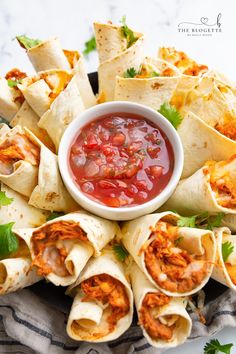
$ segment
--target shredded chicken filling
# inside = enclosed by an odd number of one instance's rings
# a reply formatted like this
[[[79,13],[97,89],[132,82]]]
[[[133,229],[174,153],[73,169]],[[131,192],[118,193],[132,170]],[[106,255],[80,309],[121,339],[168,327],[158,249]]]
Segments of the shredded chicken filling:
[[[124,285],[118,280],[109,275],[105,274],[99,274],[101,275],[94,276],[88,279],[81,283],[81,288],[85,295],[81,301],[96,301],[100,302],[104,305],[108,305],[106,309],[109,313],[106,319],[108,326],[107,333],[103,333],[103,335],[113,332],[119,320],[128,314],[130,308],[128,296]],[[93,336],[97,336],[93,332]],[[96,334],[99,336],[99,333]]]
[[[232,264],[226,262],[225,265],[227,271],[234,285],[236,285],[236,265],[232,265]]]
[[[17,132],[14,136],[10,136],[0,144],[0,173],[5,175],[11,174],[14,170],[14,164],[18,161],[23,160],[28,162],[35,166],[39,166],[40,154],[40,148],[31,141],[28,136]]]
[[[210,174],[210,184],[219,205],[223,207],[232,209],[236,208],[236,186],[235,177],[231,176],[230,171],[226,171],[224,167],[225,163],[220,162],[218,163],[214,161],[211,161],[206,164],[206,168],[203,173]]]
[[[223,124],[217,124],[214,128],[222,134],[231,139],[236,141],[236,125],[235,121],[233,121]]]
[[[172,69],[168,67],[165,69],[161,71],[155,69],[155,67],[151,65],[143,64],[140,69],[138,73],[138,74],[135,75],[135,78],[145,78],[162,77],[169,77],[174,76],[176,75],[173,69]]]
[[[15,68],[11,70],[5,75],[5,79],[8,80],[10,80],[16,82],[16,84],[19,83],[27,76],[26,73],[20,71],[19,69]],[[20,103],[21,105],[24,101],[24,97],[22,93],[18,88],[17,85],[14,85],[13,88],[16,92],[17,90],[17,95],[14,100],[15,101]]]
[[[184,52],[178,51],[173,48],[162,48],[161,52],[163,59],[169,61],[179,69],[180,69],[183,74],[193,76],[198,76],[203,74],[208,71],[208,67],[205,65],[199,64],[192,59],[187,56]]]
[[[159,221],[152,231],[150,238],[154,238],[145,251],[145,265],[150,275],[159,286],[169,291],[182,293],[190,291],[198,286],[202,282],[208,271],[208,262],[205,261],[206,256],[205,254],[200,256],[188,253],[186,250],[180,248],[175,244],[178,237],[178,227],[174,226],[167,222]]]
[[[59,221],[51,224],[46,225],[33,233],[32,238],[33,249],[35,257],[32,263],[32,265],[37,267],[38,273],[40,275],[48,275],[49,273],[53,273],[59,276],[64,277],[71,275],[65,265],[65,260],[69,253],[75,242],[84,241],[84,242],[88,241],[86,234],[80,227],[79,223],[75,223],[68,221]]]
[[[175,328],[175,324],[170,325],[161,323],[161,321],[157,318],[155,318],[158,313],[158,309],[163,306],[168,304],[170,302],[170,298],[166,295],[161,293],[147,293],[144,298],[141,309],[139,311],[139,320],[141,324],[145,329],[148,334],[155,340],[161,339],[164,340],[170,340],[173,336],[173,332]],[[166,316],[167,321],[169,316]]]

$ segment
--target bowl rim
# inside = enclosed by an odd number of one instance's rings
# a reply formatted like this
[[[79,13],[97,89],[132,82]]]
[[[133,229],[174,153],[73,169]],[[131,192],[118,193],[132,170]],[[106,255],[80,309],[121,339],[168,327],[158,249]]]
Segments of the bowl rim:
[[[58,161],[60,173],[68,191],[76,202],[80,204],[79,200],[83,200],[83,204],[89,204],[93,209],[98,208],[104,212],[121,214],[130,212],[135,213],[155,205],[160,200],[165,200],[162,204],[167,200],[171,192],[173,192],[179,181],[182,173],[184,161],[184,155],[182,143],[177,131],[167,119],[159,112],[149,107],[142,104],[128,101],[111,101],[90,107],[78,115],[68,126],[63,134],[59,147],[58,154]],[[68,159],[69,150],[73,142],[83,127],[102,116],[111,113],[131,113],[126,111],[127,108],[137,110],[132,113],[142,116],[147,120],[153,121],[149,116],[156,116],[156,120],[155,124],[159,127],[159,120],[164,127],[160,126],[161,130],[165,133],[172,147],[174,155],[174,167],[171,178],[166,186],[160,193],[150,200],[139,205],[122,207],[110,207],[93,200],[86,196],[79,188],[75,182],[69,168]],[[175,141],[172,142],[169,136],[171,134]],[[138,110],[146,112],[146,116],[143,112],[138,112]],[[78,200],[75,199],[74,195],[78,196]],[[108,112],[102,112],[104,108]],[[87,122],[84,122],[85,117]],[[91,116],[86,118],[87,115]]]

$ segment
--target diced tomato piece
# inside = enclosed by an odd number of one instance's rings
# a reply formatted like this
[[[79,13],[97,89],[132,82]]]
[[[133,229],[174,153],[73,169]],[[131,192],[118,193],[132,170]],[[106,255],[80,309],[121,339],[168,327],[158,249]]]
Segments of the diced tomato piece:
[[[152,159],[154,159],[158,157],[158,153],[162,150],[159,148],[160,147],[154,148],[150,146],[148,146],[147,151],[149,155]]]
[[[86,147],[90,149],[94,148],[98,146],[98,142],[94,134],[90,134],[86,137],[88,138],[86,139],[84,144],[85,144]]]
[[[160,177],[163,173],[163,167],[161,166],[156,165],[154,166],[150,166],[150,175],[151,175],[157,178],[158,177]]]
[[[142,191],[138,192],[137,197],[140,199],[138,200],[145,201],[147,199],[148,195],[146,192]]]
[[[134,184],[130,184],[132,185],[129,185],[126,191],[126,194],[130,197],[132,197],[138,193],[138,189]]]
[[[135,182],[135,186],[139,189],[138,190],[144,191],[148,190],[148,188],[147,184],[145,180],[139,180]]]
[[[106,197],[108,198],[104,198],[103,201],[104,204],[110,207],[120,207],[120,201],[118,197]]]
[[[125,135],[122,133],[118,133],[112,137],[112,142],[115,146],[119,146],[124,144],[126,139]]]

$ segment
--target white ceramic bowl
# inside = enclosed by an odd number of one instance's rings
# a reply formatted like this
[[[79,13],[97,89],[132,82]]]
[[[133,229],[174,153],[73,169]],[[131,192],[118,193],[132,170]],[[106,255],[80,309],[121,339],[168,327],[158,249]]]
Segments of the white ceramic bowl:
[[[179,137],[176,131],[166,118],[156,111],[152,109],[140,104],[122,101],[114,101],[95,106],[87,110],[81,114],[69,125],[64,134],[61,141],[58,154],[60,171],[64,182],[69,192],[75,200],[85,209],[104,218],[114,220],[130,220],[146,214],[151,213],[163,205],[172,194],[179,181],[183,167],[183,148]],[[155,123],[167,136],[173,148],[175,162],[172,176],[168,184],[161,193],[151,200],[143,204],[136,206],[115,208],[106,206],[90,199],[82,192],[74,181],[69,168],[69,151],[72,143],[78,135],[82,128],[89,123],[97,118],[110,113],[117,113],[119,112],[132,113],[140,115]]]

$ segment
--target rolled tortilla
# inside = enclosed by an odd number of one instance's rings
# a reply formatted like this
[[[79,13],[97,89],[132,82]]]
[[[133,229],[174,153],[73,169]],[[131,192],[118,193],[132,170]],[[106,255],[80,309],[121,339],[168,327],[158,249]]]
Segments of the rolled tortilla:
[[[228,214],[224,216],[222,220],[222,225],[228,227],[231,231],[232,232],[236,232],[236,215]]]
[[[192,321],[185,308],[187,302],[185,298],[172,298],[158,291],[134,262],[130,269],[130,273],[131,283],[135,301],[136,309],[138,314],[139,324],[141,327],[144,335],[149,343],[156,348],[166,348],[164,349],[175,347],[185,342],[191,331]]]
[[[113,238],[117,232],[117,223],[108,221],[81,211],[79,212],[71,213],[50,221],[33,231],[31,239],[31,252],[34,266],[38,268],[38,273],[44,276],[55,285],[67,286],[75,282],[87,262],[92,255],[99,256],[103,247]]]
[[[21,106],[19,110],[13,118],[10,123],[11,127],[19,126],[23,128],[27,128],[52,151],[55,152],[55,147],[52,141],[46,131],[46,130],[39,128],[38,124],[39,120],[39,117],[35,112],[25,100]]]
[[[158,59],[146,58],[135,78],[127,78],[119,76],[116,77],[115,96],[115,100],[137,102],[149,106],[154,109],[159,109],[162,103],[170,101],[176,89],[180,76],[180,72],[173,66],[162,60]]]
[[[10,146],[7,150],[10,158],[9,164],[5,164],[1,162],[1,169],[0,180],[8,186],[19,193],[29,198],[29,204],[37,208],[53,211],[70,211],[78,209],[78,205],[74,201],[65,188],[60,175],[57,160],[57,156],[50,151],[33,133],[26,128],[16,127],[12,129],[3,124],[4,132],[2,135],[0,129],[0,159],[2,154],[2,148],[10,142]],[[19,154],[13,159],[12,151],[9,148]],[[25,144],[22,149],[22,140]]]
[[[173,65],[177,67],[182,73],[183,74],[187,76],[201,76],[208,71],[208,67],[205,65],[199,64],[194,60],[190,58],[187,54],[181,51],[177,51],[174,47],[160,47],[158,53],[158,57],[164,60],[169,62]]]
[[[186,102],[188,95],[200,81],[202,76],[208,71],[208,67],[205,65],[199,64],[194,60],[188,57],[185,53],[181,51],[177,51],[175,48],[171,47],[159,47],[158,57],[168,62],[177,67],[182,74],[180,78],[175,92],[172,98],[171,103],[176,106],[177,109],[180,110],[183,108]]]
[[[236,96],[233,88],[211,77],[203,77],[199,84],[188,94],[187,101],[183,109],[186,111],[190,111],[194,113],[198,116],[203,120],[210,126],[214,128],[227,137],[233,140],[236,140]]]
[[[0,260],[0,295],[6,294],[23,288],[31,285],[41,280],[41,277],[36,274],[35,270],[31,268],[31,259],[29,249],[30,232],[31,233],[30,229],[22,229],[18,230],[16,229],[12,231],[18,239],[19,244],[19,248],[14,254],[10,254],[7,258]]]
[[[164,210],[175,210],[183,215],[191,215],[207,211],[208,212],[213,213],[222,212],[230,214],[236,214],[236,154],[229,159],[229,160],[217,162],[211,161],[206,162],[203,167],[196,172],[192,176],[180,181],[175,191],[164,206]]]
[[[14,222],[14,228],[34,228],[39,226],[46,222],[46,219],[49,213],[47,211],[35,208],[27,204],[27,200],[13,190],[1,183],[1,191],[5,193],[7,197],[13,199],[10,205],[0,207],[0,224],[8,223],[10,222]]]
[[[234,154],[236,154],[236,142],[228,138],[206,123],[192,112],[188,112],[184,117],[182,122],[178,128],[178,132],[180,136],[183,145],[184,151],[184,166],[182,174],[182,179],[190,176],[204,165],[205,162],[210,160],[219,161],[228,159]]]
[[[37,72],[52,69],[57,69],[70,70],[71,66],[69,61],[62,48],[58,38],[54,37],[42,42],[39,44],[27,50],[27,54],[30,60],[34,67]]]
[[[79,76],[78,86],[86,109],[96,104],[96,100],[91,87],[85,67],[83,58],[78,51],[66,50],[62,49],[61,45],[58,39],[54,37],[42,42],[39,44],[27,50],[27,54],[37,72],[42,72],[50,70],[57,69],[77,72]],[[40,117],[43,114],[39,114]]]
[[[0,116],[9,121],[12,119],[19,109],[21,105],[21,102],[16,98],[19,97],[19,93],[20,92],[15,89],[8,86],[8,81],[4,78],[0,78]]]
[[[90,84],[87,91],[86,79],[81,71],[76,71],[73,73],[61,70],[51,70],[39,73],[37,77],[24,79],[19,87],[21,90],[27,102],[31,107],[40,117],[38,124],[40,128],[45,129],[58,150],[60,140],[63,133],[66,128],[73,119],[86,108],[88,108],[95,103],[95,98],[91,91]],[[85,98],[85,102],[83,101],[83,97]]]
[[[39,163],[39,157],[40,151],[38,147],[28,135],[27,137],[24,130],[20,127],[16,127],[12,129],[5,125],[1,125],[0,130],[0,162],[1,160],[0,180],[8,186],[23,195],[29,197],[33,190],[37,184],[38,169]]]
[[[125,276],[123,265],[115,257],[112,251],[104,251],[100,257],[91,259],[86,266],[76,283],[69,288],[69,292],[72,292],[75,296],[67,324],[67,333],[72,339],[81,341],[83,340],[91,342],[105,342],[113,340],[117,338],[125,332],[130,326],[132,322],[133,312],[133,294],[130,285]]]
[[[121,231],[123,235],[122,240],[126,248],[133,257],[135,261],[141,270],[156,287],[157,289],[170,296],[185,296],[193,294],[200,290],[208,281],[211,276],[216,249],[214,236],[211,231],[193,228],[181,227],[176,226],[179,216],[171,212],[164,212],[162,213],[150,214],[125,223]]]
[[[134,32],[134,36],[138,39],[129,47],[126,39],[122,33],[121,27],[110,24],[94,23],[95,36],[96,40],[100,63],[98,70],[99,86],[99,103],[114,100],[115,90],[116,76],[122,76],[128,69],[132,67],[138,71],[139,67],[143,61],[145,56],[144,49],[144,36],[140,33]]]
[[[212,274],[212,278],[234,290],[236,290],[236,236],[231,234],[230,230],[226,227],[218,228],[214,229],[215,234],[216,238],[217,248],[217,253],[216,262]],[[230,242],[230,244],[233,248],[232,252],[224,262],[222,252],[222,245],[226,243],[226,242]]]

